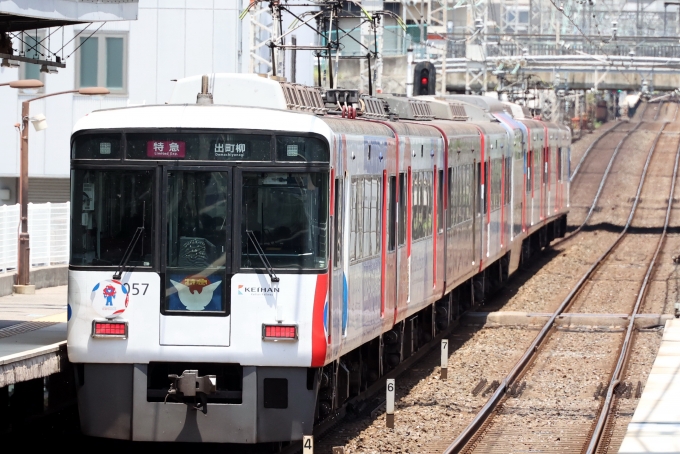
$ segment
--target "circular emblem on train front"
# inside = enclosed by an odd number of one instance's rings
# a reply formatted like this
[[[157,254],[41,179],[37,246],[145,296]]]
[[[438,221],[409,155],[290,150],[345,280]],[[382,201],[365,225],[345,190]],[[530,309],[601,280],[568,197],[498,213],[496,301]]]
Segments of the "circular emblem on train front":
[[[94,309],[99,315],[108,318],[114,318],[122,314],[128,306],[129,299],[129,295],[127,287],[117,280],[105,280],[96,284],[92,290],[90,298]]]

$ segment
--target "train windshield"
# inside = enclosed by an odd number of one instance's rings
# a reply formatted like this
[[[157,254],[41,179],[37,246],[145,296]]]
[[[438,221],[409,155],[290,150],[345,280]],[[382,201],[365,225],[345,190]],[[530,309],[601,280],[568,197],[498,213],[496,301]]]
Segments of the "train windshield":
[[[241,268],[263,268],[262,261],[256,249],[259,245],[273,268],[304,269],[325,269],[327,265],[327,246],[328,174],[324,172],[312,173],[282,172],[244,172],[242,177],[241,232]],[[246,231],[252,231],[250,238]]]
[[[136,266],[153,266],[152,222],[154,173],[149,170],[136,171],[124,170],[89,170],[79,169],[72,171],[71,187],[72,217],[71,264],[89,266],[118,266],[123,258],[126,249],[132,245],[135,233],[139,227],[145,227],[140,237],[135,243],[127,265]]]
[[[166,208],[167,250],[165,311],[225,312],[226,308],[226,294],[229,284],[227,277],[229,252],[229,235],[231,224],[231,186],[230,171],[168,171],[168,178]]]

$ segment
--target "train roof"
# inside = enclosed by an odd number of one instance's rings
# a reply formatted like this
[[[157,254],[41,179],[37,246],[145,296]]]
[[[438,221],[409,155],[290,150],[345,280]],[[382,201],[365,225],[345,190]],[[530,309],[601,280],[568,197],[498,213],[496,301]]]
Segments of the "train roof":
[[[162,129],[224,129],[226,124],[230,129],[285,131],[318,133],[330,138],[330,129],[322,117],[283,110],[221,105],[149,105],[101,110],[92,112],[78,121],[74,127],[73,132],[95,129],[114,129],[137,128]]]
[[[426,100],[430,103],[431,109],[437,119],[460,121],[461,120],[476,122],[485,122],[494,121],[496,120],[483,109],[477,106],[464,101],[449,99],[445,96],[420,96],[417,98]]]
[[[504,112],[512,115],[512,111],[509,106],[506,105],[497,99],[488,96],[470,95],[446,95],[441,97],[442,99],[451,100],[458,100],[478,107],[489,113]]]

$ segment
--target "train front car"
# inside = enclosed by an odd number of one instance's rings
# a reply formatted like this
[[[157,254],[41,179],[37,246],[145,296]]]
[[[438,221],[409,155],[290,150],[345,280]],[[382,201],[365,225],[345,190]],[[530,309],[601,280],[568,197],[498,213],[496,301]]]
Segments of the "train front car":
[[[234,90],[250,104],[286,104],[279,83],[254,76],[236,76],[236,80],[214,79],[215,105],[195,105],[201,79],[190,80],[173,105],[140,107],[94,112],[77,123],[72,139],[72,227],[69,291],[68,353],[76,371],[81,427],[86,435],[134,440],[249,443],[295,440],[313,431],[319,368],[326,362],[326,316],[329,278],[330,128],[316,116],[282,110],[218,105],[220,91]]]

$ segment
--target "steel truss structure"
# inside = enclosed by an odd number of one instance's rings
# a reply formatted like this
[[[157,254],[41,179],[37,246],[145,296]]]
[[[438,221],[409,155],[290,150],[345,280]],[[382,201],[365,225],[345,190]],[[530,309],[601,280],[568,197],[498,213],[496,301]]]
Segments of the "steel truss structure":
[[[317,83],[331,88],[335,87],[336,79],[333,68],[340,59],[361,59],[362,81],[367,84],[369,93],[381,88],[383,34],[385,17],[394,17],[401,26],[405,26],[399,16],[390,11],[382,9],[382,1],[366,0],[363,4],[358,0],[310,0],[306,3],[300,2],[289,4],[280,0],[251,0],[250,5],[241,13],[241,20],[250,12],[250,71],[257,73],[266,73],[272,76],[284,76],[285,50],[313,51],[318,60]],[[288,37],[303,27],[313,30],[316,37],[316,44],[308,45],[300,45],[288,42]],[[343,38],[355,41],[366,54],[359,56],[343,56],[340,42]],[[360,23],[351,30],[344,30],[340,24],[340,20],[346,18],[360,18]],[[361,14],[351,14],[346,7],[348,3],[359,7]],[[307,7],[309,10],[301,14],[294,12],[293,8]],[[358,28],[361,32],[359,40],[350,34]],[[290,26],[285,32],[283,28],[284,16],[288,16],[284,22],[290,22]],[[324,70],[321,64],[322,58],[325,63]]]

